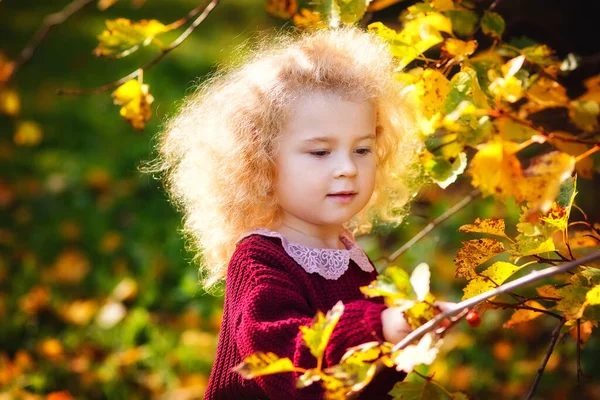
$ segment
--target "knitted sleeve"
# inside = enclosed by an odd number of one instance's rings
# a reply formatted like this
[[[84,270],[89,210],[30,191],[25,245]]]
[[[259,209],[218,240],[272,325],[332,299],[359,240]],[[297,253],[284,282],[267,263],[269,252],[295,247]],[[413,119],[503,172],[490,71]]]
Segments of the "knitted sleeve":
[[[254,277],[248,290],[240,292],[236,318],[237,329],[235,337],[241,356],[245,357],[257,351],[272,352],[281,357],[289,357],[297,367],[308,368],[316,367],[316,360],[303,342],[299,325],[311,325],[315,312],[301,294],[301,290],[285,271],[272,268],[266,273],[259,273],[267,266],[253,265]],[[386,306],[366,300],[355,300],[344,305],[344,311],[330,338],[323,361],[323,368],[337,364],[348,348],[382,337],[381,318],[380,313]],[[295,389],[295,383],[298,373],[287,373],[255,378],[256,382],[269,398],[295,398],[309,399],[322,398],[322,392],[319,384],[314,384],[307,388],[300,390]]]

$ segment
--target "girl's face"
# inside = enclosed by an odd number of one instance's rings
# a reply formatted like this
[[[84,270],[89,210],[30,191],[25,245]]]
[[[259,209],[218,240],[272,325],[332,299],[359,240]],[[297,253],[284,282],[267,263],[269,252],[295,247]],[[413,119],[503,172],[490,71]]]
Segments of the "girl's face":
[[[369,101],[356,102],[343,100],[333,94],[325,92],[317,92],[302,97],[296,102],[290,115],[283,128],[276,158],[276,165],[278,177],[275,190],[278,202],[283,211],[283,222],[296,228],[313,231],[323,229],[339,228],[365,207],[371,197],[374,188],[376,168],[375,143],[376,125],[376,109]]]

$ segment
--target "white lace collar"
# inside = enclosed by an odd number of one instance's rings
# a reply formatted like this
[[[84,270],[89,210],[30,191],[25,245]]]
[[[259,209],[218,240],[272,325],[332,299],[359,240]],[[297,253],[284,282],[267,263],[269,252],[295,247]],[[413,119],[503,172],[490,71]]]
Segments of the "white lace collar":
[[[351,232],[344,228],[340,234],[340,240],[347,249],[339,249],[317,248],[291,242],[278,232],[263,228],[255,228],[241,235],[239,240],[252,234],[258,234],[260,235],[279,238],[285,251],[308,273],[317,273],[326,279],[335,280],[339,278],[349,267],[350,260],[353,260],[364,272],[372,272],[374,269],[367,256],[364,252],[355,242]]]

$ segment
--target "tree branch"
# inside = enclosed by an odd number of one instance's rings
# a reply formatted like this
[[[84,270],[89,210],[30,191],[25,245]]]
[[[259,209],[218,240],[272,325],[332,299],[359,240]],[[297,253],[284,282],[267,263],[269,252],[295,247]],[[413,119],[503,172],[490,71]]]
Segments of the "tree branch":
[[[94,1],[95,0],[74,0],[61,11],[46,16],[42,25],[34,36],[17,57],[13,63],[13,67],[6,80],[6,82],[10,81],[14,76],[17,70],[28,61],[29,61],[34,52],[53,27],[60,24],[77,12]]]
[[[530,306],[523,304],[515,304],[500,302],[488,301],[488,303],[501,308],[522,309],[546,314],[558,319],[562,319],[562,316],[551,311]]]
[[[426,236],[429,232],[466,206],[476,198],[480,193],[480,189],[477,188],[472,191],[463,199],[431,222],[423,229],[402,246],[389,256],[380,258],[375,261],[383,260],[385,263],[384,267],[392,263],[413,245]]]
[[[533,271],[526,275],[488,291],[456,304],[454,307],[441,313],[410,333],[402,340],[393,346],[391,353],[405,348],[412,342],[419,339],[427,333],[432,331],[445,319],[472,307],[488,299],[504,293],[554,275],[562,273],[581,265],[600,259],[600,251],[599,251],[558,266],[549,267],[539,271]],[[385,366],[378,365],[375,370],[374,374],[381,372]],[[356,392],[348,392],[348,398],[354,398]]]
[[[533,396],[538,385],[547,363],[552,353],[559,336],[561,328],[566,323],[566,319],[562,318],[554,329],[552,333],[552,339],[547,351],[544,359],[540,367],[537,372],[536,376],[528,394],[525,400],[530,400]]]
[[[193,31],[211,12],[215,7],[219,4],[220,0],[212,0],[204,9],[204,10],[182,34],[167,47],[163,49],[159,55],[143,66],[137,69],[126,76],[114,82],[94,89],[82,90],[75,90],[57,89],[57,95],[74,95],[93,94],[103,92],[119,86],[127,81],[136,77],[142,72],[147,70],[157,63],[171,51],[180,45]],[[203,7],[198,7],[191,11],[184,19],[190,19],[193,13],[198,13]]]

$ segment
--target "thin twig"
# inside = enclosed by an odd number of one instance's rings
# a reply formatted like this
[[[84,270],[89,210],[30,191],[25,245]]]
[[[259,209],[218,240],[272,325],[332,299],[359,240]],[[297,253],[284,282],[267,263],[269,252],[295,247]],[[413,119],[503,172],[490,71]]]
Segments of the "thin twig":
[[[436,218],[423,229],[402,246],[389,256],[378,259],[384,261],[386,266],[392,263],[401,255],[417,242],[427,235],[430,231],[466,206],[476,198],[480,193],[480,188],[475,189],[460,201],[441,215]]]
[[[600,251],[563,264],[559,266],[548,267],[540,271],[533,271],[524,276],[456,304],[453,308],[447,310],[439,314],[407,335],[404,339],[394,345],[391,351],[392,353],[403,349],[415,340],[419,339],[427,333],[432,331],[445,319],[461,312],[465,309],[469,309],[478,304],[498,295],[535,282],[553,275],[563,273],[580,265],[585,264],[600,259]],[[374,375],[382,371],[384,366],[377,365]],[[355,393],[350,392],[348,398],[354,398]]]
[[[555,318],[560,319],[563,317],[555,313],[548,310],[538,308],[521,304],[514,304],[501,302],[487,301],[491,304],[503,308],[521,309],[528,310],[549,315]]]
[[[82,90],[74,90],[58,89],[56,94],[61,95],[65,94],[72,95],[93,94],[103,92],[119,86],[131,79],[137,77],[140,72],[147,70],[157,63],[171,51],[180,45],[193,31],[210,13],[215,7],[219,4],[220,0],[212,0],[204,9],[204,10],[190,26],[175,40],[167,47],[163,49],[159,55],[140,68],[137,69],[126,76],[114,82],[94,89]],[[198,10],[201,8],[197,8],[194,10]]]
[[[552,339],[547,351],[544,359],[540,367],[537,372],[536,376],[528,394],[525,400],[530,400],[533,396],[538,385],[547,363],[552,353],[559,336],[561,328],[566,323],[566,319],[562,318],[554,329],[552,333]]]
[[[66,6],[63,10],[46,16],[42,25],[38,30],[33,37],[17,57],[13,63],[13,67],[6,80],[8,82],[25,63],[30,60],[34,52],[53,27],[60,24],[77,12],[94,1],[95,0],[74,0]]]

